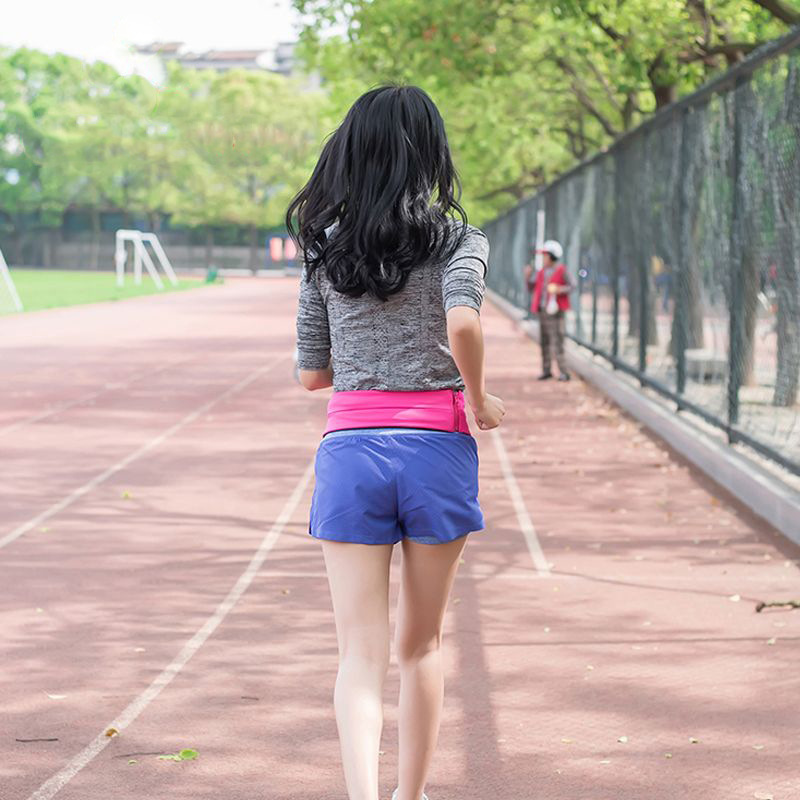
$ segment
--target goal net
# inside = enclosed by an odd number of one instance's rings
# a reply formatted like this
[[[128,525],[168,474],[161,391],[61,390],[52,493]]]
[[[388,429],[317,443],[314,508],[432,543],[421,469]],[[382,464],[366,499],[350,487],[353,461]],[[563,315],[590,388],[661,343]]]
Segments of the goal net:
[[[23,306],[13,281],[7,264],[1,250],[0,252],[0,313],[19,312],[23,310]]]
[[[121,229],[116,232],[115,262],[118,286],[123,287],[126,267],[128,250],[127,243],[131,242],[133,253],[133,275],[135,284],[141,284],[142,278],[143,265],[158,288],[162,289],[164,285],[158,270],[156,263],[172,284],[177,285],[178,279],[168,258],[156,234],[135,230]],[[149,243],[155,257],[155,263],[147,248]]]

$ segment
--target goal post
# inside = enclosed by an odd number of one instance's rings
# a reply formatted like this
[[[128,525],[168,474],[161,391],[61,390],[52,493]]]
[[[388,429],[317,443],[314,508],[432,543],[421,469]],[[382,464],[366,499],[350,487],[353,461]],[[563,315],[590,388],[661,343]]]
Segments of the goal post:
[[[123,287],[127,255],[127,242],[132,242],[134,259],[133,264],[134,283],[140,285],[142,278],[142,264],[147,269],[148,273],[158,288],[163,289],[164,285],[160,275],[145,244],[150,245],[162,270],[172,284],[177,286],[178,280],[173,268],[156,234],[144,232],[138,230],[120,229],[116,231],[115,262],[118,287]]]
[[[0,311],[5,303],[2,302],[4,293],[10,298],[13,309],[18,312],[23,311],[23,306],[20,298],[15,286],[8,267],[2,252],[0,250]]]

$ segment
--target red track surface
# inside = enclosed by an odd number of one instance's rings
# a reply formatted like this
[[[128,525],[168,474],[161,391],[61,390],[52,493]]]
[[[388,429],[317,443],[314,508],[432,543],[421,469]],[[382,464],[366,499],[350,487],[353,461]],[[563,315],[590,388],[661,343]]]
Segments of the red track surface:
[[[0,799],[171,800],[345,800],[332,700],[337,655],[330,599],[319,544],[306,534],[312,460],[323,424],[328,392],[306,393],[293,382],[291,369],[296,281],[239,282],[163,296],[2,319],[0,430],[3,476],[0,498],[0,635]],[[484,307],[490,390],[506,399],[508,414],[499,435],[476,430],[481,456],[481,494],[488,530],[471,535],[446,619],[446,713],[427,791],[432,800],[729,800],[772,795],[775,800],[800,799],[799,611],[754,611],[754,601],[799,597],[799,552],[582,384],[537,384],[536,348],[491,306]],[[397,672],[393,666],[387,685],[381,785],[387,799],[395,782]],[[199,750],[199,760],[177,763],[155,757],[187,746]],[[534,534],[524,535],[529,514],[546,558],[536,569]],[[397,594],[398,547],[391,593]],[[512,502],[516,486],[525,508]],[[102,735],[114,723],[120,735]]]

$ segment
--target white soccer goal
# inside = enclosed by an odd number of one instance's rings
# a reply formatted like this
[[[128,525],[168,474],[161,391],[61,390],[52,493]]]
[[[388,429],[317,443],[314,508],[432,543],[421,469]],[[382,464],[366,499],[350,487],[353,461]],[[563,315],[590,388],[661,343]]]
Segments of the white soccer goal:
[[[133,245],[134,262],[133,264],[134,282],[141,285],[143,264],[159,290],[163,288],[163,282],[150,255],[145,246],[146,242],[150,244],[163,271],[173,285],[178,285],[178,279],[160,243],[156,234],[135,230],[119,229],[116,233],[115,261],[118,287],[123,287],[127,255],[127,249],[126,244],[129,240]]]
[[[23,306],[20,298],[13,281],[7,264],[1,250],[0,252],[0,314],[5,309],[10,306],[11,310],[20,312],[23,311]]]

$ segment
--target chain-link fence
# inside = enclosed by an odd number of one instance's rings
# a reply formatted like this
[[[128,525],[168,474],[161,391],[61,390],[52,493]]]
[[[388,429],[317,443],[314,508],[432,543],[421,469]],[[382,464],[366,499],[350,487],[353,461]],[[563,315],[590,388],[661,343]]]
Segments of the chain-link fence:
[[[560,240],[575,287],[566,327],[571,338],[687,409],[726,431],[731,442],[743,442],[800,475],[800,149],[800,29],[772,44],[701,90],[657,114],[605,152],[584,163],[484,228],[492,244],[488,286],[522,309],[531,304],[522,273],[536,236],[537,212],[545,211],[545,237]]]

